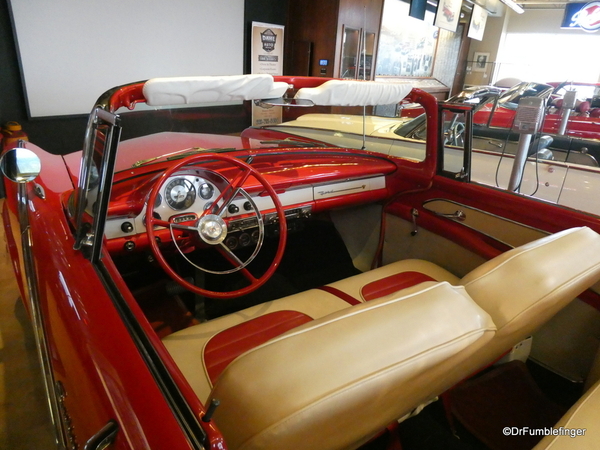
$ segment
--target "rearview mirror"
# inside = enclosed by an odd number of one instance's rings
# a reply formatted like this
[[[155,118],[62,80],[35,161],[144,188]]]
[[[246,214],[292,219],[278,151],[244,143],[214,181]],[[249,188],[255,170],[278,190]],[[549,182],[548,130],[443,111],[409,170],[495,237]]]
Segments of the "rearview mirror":
[[[20,183],[24,183],[32,181],[38,176],[41,170],[41,162],[39,158],[35,153],[28,149],[22,148],[13,148],[5,153],[0,159],[0,168],[3,174],[9,179],[14,182]]]

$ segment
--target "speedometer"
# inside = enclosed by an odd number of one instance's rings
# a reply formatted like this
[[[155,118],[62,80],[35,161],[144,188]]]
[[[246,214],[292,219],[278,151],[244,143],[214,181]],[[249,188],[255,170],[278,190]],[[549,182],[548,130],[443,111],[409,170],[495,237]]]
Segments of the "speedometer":
[[[185,178],[175,178],[166,185],[164,195],[166,203],[174,210],[183,210],[191,207],[195,200],[196,196],[196,191],[193,184]]]

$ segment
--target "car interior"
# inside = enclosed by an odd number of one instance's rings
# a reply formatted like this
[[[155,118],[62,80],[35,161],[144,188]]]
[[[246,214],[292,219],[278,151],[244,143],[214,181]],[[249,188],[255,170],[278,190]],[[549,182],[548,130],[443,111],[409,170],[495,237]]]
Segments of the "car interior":
[[[455,418],[478,445],[486,445],[489,431],[481,431],[469,416],[482,417],[463,398],[466,384],[507,372],[527,384],[531,374],[511,354],[536,331],[600,280],[600,235],[583,225],[553,232],[547,215],[538,214],[549,205],[525,199],[526,211],[509,212],[515,194],[467,183],[456,185],[456,173],[442,165],[441,175],[421,187],[413,165],[428,163],[399,159],[394,163],[379,154],[359,153],[331,147],[285,148],[287,141],[259,141],[252,150],[225,148],[205,150],[194,145],[195,133],[168,132],[155,144],[143,137],[122,141],[120,151],[125,155],[138,146],[158,145],[167,159],[155,164],[155,160],[126,160],[127,169],[116,173],[106,220],[103,263],[115,279],[129,288],[125,298],[133,314],[151,333],[150,339],[188,400],[203,411],[203,420],[215,423],[230,449],[323,448],[395,448],[407,438],[398,430],[432,406],[442,410],[443,443],[457,435]],[[525,420],[543,411],[546,426],[553,426],[575,401],[586,402],[582,386],[562,409],[544,398]],[[566,224],[579,222],[575,213],[565,212],[554,218]],[[497,431],[502,422],[489,419],[485,425]]]

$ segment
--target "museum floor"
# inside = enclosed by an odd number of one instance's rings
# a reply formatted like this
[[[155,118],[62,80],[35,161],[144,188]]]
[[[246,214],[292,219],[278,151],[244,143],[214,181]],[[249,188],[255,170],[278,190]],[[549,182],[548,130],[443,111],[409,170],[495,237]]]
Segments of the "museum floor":
[[[25,309],[20,300],[17,286],[11,264],[6,252],[4,229],[0,227],[0,307],[0,449],[13,450],[33,450],[54,449],[53,431],[50,422],[44,389],[36,352],[32,329]],[[5,201],[0,198],[0,209]]]

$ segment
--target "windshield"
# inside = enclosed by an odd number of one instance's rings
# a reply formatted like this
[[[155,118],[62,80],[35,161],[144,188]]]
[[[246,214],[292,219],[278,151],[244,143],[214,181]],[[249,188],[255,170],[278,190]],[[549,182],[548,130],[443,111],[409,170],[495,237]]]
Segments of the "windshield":
[[[539,97],[546,98],[553,92],[553,87],[547,84],[535,83],[521,83],[512,87],[501,96],[498,102],[500,106],[515,110],[517,109],[520,99],[526,97]]]
[[[135,169],[200,153],[220,153],[247,150],[245,158],[250,160],[256,152],[300,146],[308,149],[328,145],[314,136],[304,137],[291,134],[252,132],[244,134],[254,126],[293,121],[303,114],[287,105],[313,105],[316,113],[338,111],[344,114],[344,108],[358,105],[358,114],[368,107],[398,104],[411,90],[410,85],[399,83],[382,83],[295,77],[282,77],[275,79],[268,74],[255,75],[187,77],[183,78],[159,78],[114,88],[100,97],[88,123],[77,192],[70,203],[79,234],[75,248],[94,247],[92,258],[98,258],[100,250],[99,240],[111,195],[113,176],[120,177],[135,176]]]

